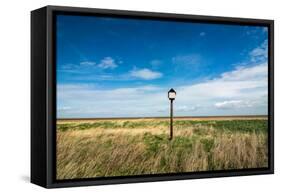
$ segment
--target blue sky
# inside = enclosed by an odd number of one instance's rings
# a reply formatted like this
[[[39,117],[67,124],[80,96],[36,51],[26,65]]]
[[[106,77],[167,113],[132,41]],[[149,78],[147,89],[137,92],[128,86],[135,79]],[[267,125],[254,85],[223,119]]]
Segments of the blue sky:
[[[86,117],[120,117],[169,116],[169,102],[167,98],[167,92],[172,86],[177,92],[175,103],[175,116],[225,115],[242,115],[267,114],[267,72],[268,33],[266,27],[212,24],[165,21],[109,18],[111,17],[77,16],[58,15],[57,20],[57,113],[59,118]]]

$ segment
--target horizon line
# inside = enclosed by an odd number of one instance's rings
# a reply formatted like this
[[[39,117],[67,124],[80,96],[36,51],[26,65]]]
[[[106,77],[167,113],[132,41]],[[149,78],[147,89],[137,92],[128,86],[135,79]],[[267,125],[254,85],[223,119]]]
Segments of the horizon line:
[[[77,117],[69,118],[71,117],[65,118],[56,118],[56,120],[101,120],[118,119],[167,119],[171,117],[167,116],[152,116],[150,117],[79,117],[81,118]],[[223,115],[216,115],[214,116],[174,116],[173,118],[177,119],[178,118],[212,118],[235,117],[237,118],[242,117],[249,117],[247,118],[256,117],[267,117],[270,115]]]

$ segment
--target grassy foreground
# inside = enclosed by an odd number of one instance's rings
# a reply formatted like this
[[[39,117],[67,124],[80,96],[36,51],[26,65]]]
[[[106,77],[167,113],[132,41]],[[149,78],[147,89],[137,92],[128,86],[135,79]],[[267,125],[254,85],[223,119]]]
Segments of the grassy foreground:
[[[57,121],[57,179],[90,178],[94,177],[134,175],[200,171],[232,169],[253,168],[267,167],[268,163],[267,132],[268,128],[266,119],[242,120],[174,120],[174,137],[172,141],[168,141],[169,127],[169,121],[164,119],[143,119],[129,120],[121,119],[119,120],[67,121]]]

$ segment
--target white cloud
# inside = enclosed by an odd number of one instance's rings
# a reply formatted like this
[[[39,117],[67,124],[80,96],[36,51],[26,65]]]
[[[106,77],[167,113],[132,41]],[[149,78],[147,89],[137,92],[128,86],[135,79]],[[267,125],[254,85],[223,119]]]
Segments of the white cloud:
[[[256,81],[260,79],[261,78],[265,78],[267,75],[268,71],[267,63],[264,63],[250,67],[241,66],[236,68],[235,70],[228,72],[226,72],[221,75],[221,79],[225,81],[235,81],[235,80],[239,81],[239,80],[241,81],[256,80]]]
[[[96,62],[92,61],[84,61],[80,62],[80,65],[85,66],[95,66],[96,64]]]
[[[185,105],[181,106],[175,107],[176,110],[180,112],[185,112],[190,111],[191,112],[196,111],[201,107],[198,105],[192,106],[188,106]]]
[[[261,45],[253,49],[249,54],[252,62],[257,62],[266,61],[268,57],[268,40],[266,39]]]
[[[265,49],[258,47],[259,48],[255,48],[252,52],[251,50],[251,55],[254,57],[264,55],[266,54]]]
[[[109,57],[104,57],[106,58],[103,58],[97,66],[103,69],[113,69],[117,67],[118,67],[118,66],[113,58]]]
[[[241,114],[267,114],[267,64],[263,63],[252,67],[239,67],[232,71],[226,72],[216,78],[189,85],[174,86],[177,92],[177,96],[174,102],[174,112],[175,116],[195,115],[226,115]],[[111,89],[100,89],[99,86],[82,84],[78,85],[63,84],[58,86],[57,95],[58,107],[71,107],[71,109],[62,111],[58,110],[58,117],[73,117],[125,117],[132,116],[136,117],[149,116],[169,116],[169,101],[167,97],[167,92],[170,88],[158,87],[154,85],[146,85],[138,87],[130,87]],[[146,80],[154,76],[145,76]]]
[[[183,86],[179,88],[180,92],[184,94],[187,98],[194,100],[192,98],[202,100],[206,99],[229,98],[243,97],[245,98],[249,97],[250,98],[256,95],[261,95],[267,93],[267,64],[265,63],[263,64],[246,68],[239,68],[232,71],[223,73],[220,77],[200,83],[195,84],[190,86]]]
[[[71,109],[71,107],[67,107],[69,106],[65,107],[59,107],[58,110],[61,111],[66,111]]]
[[[72,76],[72,80],[79,81],[94,81],[98,80],[113,81],[122,81],[139,80],[137,79],[144,80],[151,80],[160,78],[164,75],[162,73],[157,71],[151,70],[147,68],[142,69],[132,68],[134,69],[126,73],[120,74],[107,73],[102,71],[101,73],[97,73],[98,71],[94,72],[98,74],[91,74],[90,75],[89,71],[66,70],[64,70],[62,71],[67,72],[73,73],[80,74],[82,75],[77,75],[73,77]]]
[[[84,88],[94,88],[95,86],[95,84],[58,84],[57,86],[57,90],[63,90],[65,89],[70,90],[74,90]]]
[[[227,101],[219,102],[215,103],[215,107],[218,108],[223,109],[236,108],[251,107],[252,107],[252,105],[249,101],[235,100],[231,100]]]
[[[212,115],[255,114],[267,114],[267,97],[268,93],[267,88],[267,63],[262,64],[250,67],[239,67],[232,71],[223,73],[219,77],[199,83],[187,86],[182,86],[177,88],[177,95],[176,104],[184,104],[189,107],[191,107],[195,104],[200,104],[200,108],[195,112],[201,115]],[[185,114],[190,114],[187,110]]]
[[[63,69],[72,70],[79,70],[80,72],[86,69],[91,68],[109,69],[113,69],[119,66],[117,64],[115,61],[116,60],[111,57],[104,57],[104,58],[99,61],[100,62],[92,61],[88,61],[90,60],[85,61],[81,61],[80,64],[77,65],[73,64],[67,64],[63,66]],[[122,61],[117,62],[120,63],[122,63]]]
[[[74,64],[70,63],[67,63],[62,65],[60,70],[64,72],[67,72],[75,70],[80,67],[79,66],[79,65]]]
[[[66,87],[64,85],[60,85],[57,95],[58,107],[70,106],[73,108],[66,111],[58,110],[58,117],[87,117],[91,116],[98,117],[109,117],[132,116],[152,116],[160,109],[168,105],[166,95],[162,97],[162,91],[163,89],[156,86],[151,85],[147,85],[139,87],[132,87],[103,90],[96,87],[89,86],[85,85],[81,85],[76,87],[70,85]],[[159,91],[161,94],[161,99],[158,95]]]
[[[164,75],[161,72],[153,71],[149,69],[145,68],[143,69],[135,69],[130,72],[130,76],[137,78],[143,79],[146,80],[151,80],[160,78]]]

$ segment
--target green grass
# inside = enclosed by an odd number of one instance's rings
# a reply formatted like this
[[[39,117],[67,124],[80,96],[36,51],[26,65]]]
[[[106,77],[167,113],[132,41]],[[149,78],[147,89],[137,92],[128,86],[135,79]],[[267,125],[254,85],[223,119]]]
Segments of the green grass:
[[[267,167],[268,162],[267,153],[267,133],[268,127],[267,120],[214,120],[202,121],[176,120],[174,124],[174,137],[170,142],[169,137],[169,120],[115,120],[107,121],[58,123],[57,128],[57,179],[64,179],[134,175],[149,174],[160,174],[167,173],[235,169],[256,168]]]
[[[205,121],[195,121],[175,120],[174,123],[174,128],[179,129],[189,127],[212,127],[220,130],[229,131],[234,132],[232,131],[247,132],[266,132],[268,128],[268,124],[267,120],[225,120],[227,121],[222,120],[216,121],[217,120]],[[169,121],[132,121],[128,120],[123,122],[105,121],[101,121],[76,124],[75,123],[59,124],[57,126],[58,131],[76,130],[80,130],[95,129],[99,128],[108,129],[124,128],[135,129],[139,128],[168,127],[169,125]]]

